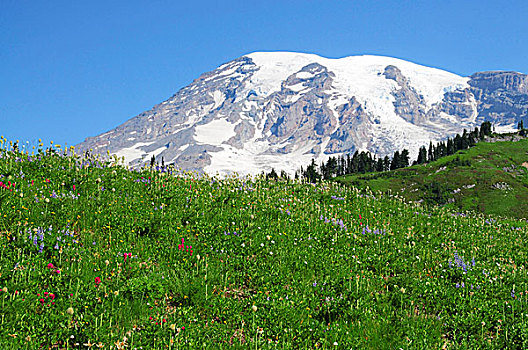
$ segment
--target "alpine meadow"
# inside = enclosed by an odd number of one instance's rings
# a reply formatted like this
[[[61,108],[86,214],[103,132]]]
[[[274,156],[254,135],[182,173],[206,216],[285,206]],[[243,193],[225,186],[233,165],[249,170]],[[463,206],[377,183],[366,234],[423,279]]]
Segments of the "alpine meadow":
[[[512,219],[404,201],[402,197],[356,189],[333,181],[267,180],[262,176],[233,176],[221,178],[154,165],[134,170],[118,163],[116,157],[109,160],[76,155],[73,148],[38,145],[32,152],[2,138],[0,154],[0,348],[5,349],[51,349],[92,348],[117,349],[241,348],[264,349],[426,349],[496,349],[528,347],[528,296],[527,259],[524,241],[528,230],[526,219]]]

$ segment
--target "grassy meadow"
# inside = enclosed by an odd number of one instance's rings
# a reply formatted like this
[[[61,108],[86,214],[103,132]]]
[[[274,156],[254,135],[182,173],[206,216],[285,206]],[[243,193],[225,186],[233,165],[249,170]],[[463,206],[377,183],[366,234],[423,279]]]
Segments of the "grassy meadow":
[[[106,160],[83,159],[72,154],[72,149],[34,150],[34,154],[19,152],[3,139],[0,155],[0,349],[160,349],[239,348],[262,349],[479,349],[528,348],[528,289],[526,236],[528,229],[525,221],[409,204],[401,198],[360,191],[335,182],[322,182],[315,185],[292,181],[266,181],[260,178],[234,177],[223,179],[166,169],[130,170]]]
[[[490,214],[520,218],[528,218],[528,139],[524,138],[518,141],[479,142],[471,148],[426,164],[403,168],[388,172],[349,175],[336,179],[342,183],[362,189],[367,187],[376,192],[390,192],[403,196],[409,201],[418,201],[422,200],[430,204],[437,204],[449,206],[456,210],[466,211],[470,210]],[[500,140],[503,135],[497,135],[495,140]]]

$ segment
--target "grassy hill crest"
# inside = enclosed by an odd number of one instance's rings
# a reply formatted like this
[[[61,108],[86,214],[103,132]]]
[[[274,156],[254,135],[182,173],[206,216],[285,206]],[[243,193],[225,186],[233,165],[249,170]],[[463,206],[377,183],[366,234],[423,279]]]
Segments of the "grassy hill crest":
[[[514,134],[498,135],[478,143],[473,147],[425,164],[421,164],[386,172],[348,175],[334,179],[340,183],[353,186],[362,189],[368,188],[374,192],[379,192],[397,194],[405,198],[409,201],[445,205],[460,211],[472,211],[519,218],[526,218],[528,211],[528,139]]]

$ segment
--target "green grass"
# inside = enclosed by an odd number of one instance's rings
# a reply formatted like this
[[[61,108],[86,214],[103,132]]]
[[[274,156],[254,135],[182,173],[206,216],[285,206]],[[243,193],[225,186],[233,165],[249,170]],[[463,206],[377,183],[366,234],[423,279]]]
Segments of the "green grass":
[[[368,188],[374,192],[378,191],[400,195],[410,201],[422,201],[429,204],[436,204],[447,205],[460,211],[476,211],[484,213],[521,218],[528,218],[528,138],[516,142],[506,141],[489,143],[481,142],[469,149],[424,165],[418,165],[383,173],[358,174],[337,178],[338,182],[360,188]],[[502,189],[496,188],[497,184],[505,184]]]
[[[460,214],[446,209],[406,204],[402,198],[376,195],[336,183],[267,182],[258,178],[218,178],[175,172],[133,171],[108,163],[84,162],[73,156],[39,154],[32,156],[11,152],[5,145],[0,152],[0,264],[0,349],[96,348],[163,349],[193,348],[308,349],[320,348],[359,349],[490,348],[528,348],[528,285],[525,240],[528,230],[526,221]]]

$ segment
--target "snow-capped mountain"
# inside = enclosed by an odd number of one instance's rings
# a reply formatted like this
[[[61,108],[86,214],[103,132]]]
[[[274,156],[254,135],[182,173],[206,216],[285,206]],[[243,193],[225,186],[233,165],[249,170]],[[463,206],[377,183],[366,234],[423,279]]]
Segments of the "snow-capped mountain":
[[[219,173],[256,174],[273,168],[291,173],[315,158],[318,163],[330,156],[367,150],[379,156],[391,155],[395,150],[408,149],[413,158],[420,146],[441,140],[489,120],[499,129],[512,129],[520,119],[528,115],[528,80],[526,75],[512,72],[496,72],[478,73],[467,77],[389,57],[373,56],[354,56],[337,59],[324,58],[313,54],[286,52],[255,52],[226,63],[211,72],[205,73],[164,102],[99,136],[87,138],[78,148],[104,154],[108,151],[121,157],[131,166],[149,162],[152,156],[183,169]]]

